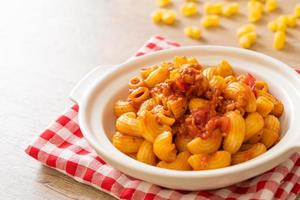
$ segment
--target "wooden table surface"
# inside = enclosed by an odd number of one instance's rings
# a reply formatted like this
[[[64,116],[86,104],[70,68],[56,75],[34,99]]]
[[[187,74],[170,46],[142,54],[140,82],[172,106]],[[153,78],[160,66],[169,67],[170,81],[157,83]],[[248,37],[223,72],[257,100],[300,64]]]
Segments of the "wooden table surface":
[[[68,99],[69,92],[78,80],[86,73],[98,65],[105,64],[116,64],[126,60],[152,35],[158,34],[185,45],[192,45],[211,44],[237,46],[237,41],[235,33],[237,27],[246,23],[246,16],[242,14],[232,19],[222,19],[222,27],[211,30],[203,30],[204,39],[200,41],[194,41],[184,37],[182,31],[185,25],[199,23],[199,17],[192,19],[184,19],[180,16],[180,20],[174,27],[160,26],[152,24],[149,18],[150,14],[155,8],[154,0],[88,0],[54,0],[50,1],[22,0],[13,0],[11,1],[2,1],[0,5],[0,128],[0,189],[1,199],[113,199],[107,194],[79,183],[51,169],[44,167],[24,153],[26,146],[53,120],[71,103]],[[265,25],[267,20],[274,18],[278,13],[267,15],[258,25],[258,40],[253,49],[275,57],[287,63],[294,68],[300,67],[300,26],[288,32],[288,39],[287,48],[283,51],[279,52],[272,49],[272,33],[268,32]],[[291,12],[293,5],[300,0],[280,0],[280,11],[284,13]],[[241,1],[243,14],[246,7],[246,1]],[[173,8],[178,8],[179,0],[174,0]]]

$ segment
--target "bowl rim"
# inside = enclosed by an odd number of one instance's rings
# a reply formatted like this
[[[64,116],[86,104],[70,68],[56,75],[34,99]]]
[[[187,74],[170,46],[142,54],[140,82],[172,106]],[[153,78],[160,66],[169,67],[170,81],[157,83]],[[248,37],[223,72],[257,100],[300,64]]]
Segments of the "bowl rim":
[[[300,92],[300,79],[294,70],[284,63],[276,59],[258,52],[232,47],[209,45],[203,45],[201,46],[191,46],[179,47],[172,49],[168,49],[155,52],[131,59],[118,65],[104,77],[102,77],[95,81],[92,87],[87,90],[83,100],[79,102],[80,106],[79,113],[79,122],[83,135],[91,145],[105,160],[109,160],[109,163],[118,163],[121,165],[141,173],[168,177],[189,178],[195,178],[227,175],[248,170],[254,169],[254,168],[292,151],[293,152],[300,149],[300,147],[292,143],[292,139],[287,141],[290,145],[286,144],[286,148],[282,147],[275,152],[269,149],[267,153],[268,157],[263,157],[264,159],[260,156],[243,163],[236,165],[218,169],[195,171],[183,171],[166,169],[153,166],[135,160],[119,151],[111,143],[111,147],[116,149],[122,159],[118,160],[111,156],[110,152],[100,146],[93,138],[89,131],[89,129],[85,123],[84,114],[83,110],[86,110],[88,106],[88,99],[91,95],[94,87],[104,80],[107,79],[111,76],[118,70],[124,69],[128,66],[133,64],[138,61],[149,58],[154,57],[158,55],[178,52],[178,53],[190,50],[219,50],[235,52],[239,54],[245,54],[275,63],[278,68],[289,76],[293,76],[297,75],[297,79],[298,83],[297,87]]]

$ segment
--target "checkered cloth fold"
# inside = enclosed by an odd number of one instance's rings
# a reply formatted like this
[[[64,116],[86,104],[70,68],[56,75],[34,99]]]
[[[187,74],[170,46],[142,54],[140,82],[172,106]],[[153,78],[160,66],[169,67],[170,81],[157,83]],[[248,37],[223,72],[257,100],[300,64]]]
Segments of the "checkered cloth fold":
[[[75,105],[64,113],[54,122],[26,149],[26,153],[43,164],[59,171],[69,176],[82,183],[90,185],[107,193],[119,199],[144,199],[148,200],[157,199],[170,199],[174,200],[195,199],[289,199],[295,199],[300,191],[300,154],[296,153],[286,161],[275,168],[259,176],[232,186],[216,190],[193,192],[183,191],[179,191],[163,188],[144,181],[132,178],[115,169],[100,158],[83,137],[78,124],[78,106]],[[174,42],[168,41],[164,38],[159,36],[155,36],[148,41],[138,52],[135,56],[139,56],[154,51],[180,46]]]

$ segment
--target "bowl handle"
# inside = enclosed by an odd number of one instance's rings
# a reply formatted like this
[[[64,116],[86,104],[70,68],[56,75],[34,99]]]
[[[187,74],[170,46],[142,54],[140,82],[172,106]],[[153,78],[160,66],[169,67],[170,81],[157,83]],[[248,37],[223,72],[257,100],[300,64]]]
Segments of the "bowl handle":
[[[75,86],[71,91],[69,95],[69,97],[74,103],[79,104],[84,94],[90,85],[91,85],[100,77],[98,76],[103,76],[107,72],[113,69],[115,67],[112,65],[102,65],[95,68],[86,74]]]

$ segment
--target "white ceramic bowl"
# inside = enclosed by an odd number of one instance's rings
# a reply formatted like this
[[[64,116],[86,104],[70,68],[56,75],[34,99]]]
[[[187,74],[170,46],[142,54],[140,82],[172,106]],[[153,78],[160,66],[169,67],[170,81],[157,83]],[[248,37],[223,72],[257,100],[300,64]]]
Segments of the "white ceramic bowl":
[[[236,48],[216,46],[198,46],[196,47],[183,47],[161,51],[133,59],[119,65],[107,68],[97,68],[86,76],[74,89],[71,93],[70,98],[74,101],[79,104],[79,123],[84,136],[90,144],[103,159],[112,166],[133,177],[172,189],[191,190],[216,189],[242,181],[260,174],[276,166],[285,160],[293,153],[300,150],[300,128],[299,124],[300,114],[300,79],[298,74],[287,65],[275,59],[262,54],[247,50]],[[113,105],[117,100],[126,98],[128,81],[133,75],[137,75],[141,67],[149,66],[170,60],[176,55],[196,57],[202,64],[215,64],[224,59],[228,60],[234,67],[235,71],[240,72],[249,72],[259,79],[262,79],[269,83],[271,92],[282,101],[285,107],[285,111],[281,119],[282,128],[280,142],[261,156],[241,164],[220,169],[201,171],[178,171],[159,168],[142,163],[131,158],[122,153],[113,146],[110,140],[115,131],[115,118],[113,114]]]

